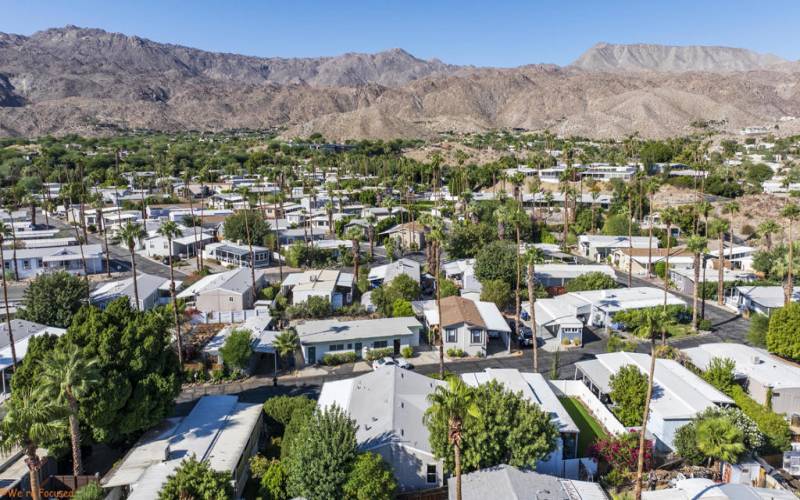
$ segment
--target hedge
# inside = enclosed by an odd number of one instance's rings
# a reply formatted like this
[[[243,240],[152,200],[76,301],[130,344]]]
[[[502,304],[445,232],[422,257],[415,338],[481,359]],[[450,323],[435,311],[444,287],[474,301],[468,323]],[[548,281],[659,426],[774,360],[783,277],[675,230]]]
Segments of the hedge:
[[[341,353],[327,353],[323,356],[322,360],[322,364],[330,366],[340,365],[346,363],[352,363],[358,360],[356,352],[343,352]]]
[[[457,358],[464,357],[467,355],[462,349],[456,348],[449,348],[446,352],[448,357],[453,358]]]
[[[394,352],[393,348],[388,348],[372,349],[366,353],[366,361],[372,361],[385,357],[393,356]]]
[[[730,390],[730,395],[740,409],[756,423],[762,433],[766,435],[768,441],[768,445],[775,451],[781,452],[790,448],[791,438],[788,424],[784,417],[772,411],[753,400],[740,386],[736,385]]]

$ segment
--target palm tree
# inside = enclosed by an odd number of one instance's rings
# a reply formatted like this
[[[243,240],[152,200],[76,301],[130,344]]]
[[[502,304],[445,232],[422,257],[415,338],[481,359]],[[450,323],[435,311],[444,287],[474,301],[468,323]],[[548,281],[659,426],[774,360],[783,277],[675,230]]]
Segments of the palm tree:
[[[26,457],[25,462],[28,468],[30,481],[30,494],[34,500],[41,500],[41,494],[39,484],[39,469],[41,464],[37,453],[40,443],[54,440],[63,435],[66,430],[66,426],[63,419],[66,413],[65,409],[54,401],[36,396],[32,394],[19,394],[8,401],[6,405],[7,412],[0,424],[0,448],[5,452],[10,452],[17,448],[21,448]]]
[[[531,323],[532,337],[532,346],[533,366],[534,372],[538,372],[538,357],[537,334],[537,329],[535,313],[535,302],[536,298],[535,291],[535,264],[541,262],[544,253],[538,248],[532,247],[526,251],[527,275],[527,282],[529,305],[529,314]]]
[[[509,213],[508,209],[505,205],[501,205],[494,211],[494,215],[497,222],[497,229],[498,237],[501,241],[505,239],[505,234],[506,226],[509,221]]]
[[[369,243],[369,257],[372,261],[374,252],[375,229],[375,225],[376,219],[374,215],[370,214],[366,218],[367,225],[366,230]]]
[[[648,209],[650,220],[648,226],[648,259],[647,272],[648,278],[652,278],[652,249],[653,227],[654,194],[659,190],[659,186],[656,180],[652,180],[646,184],[645,192],[647,192],[649,200]]]
[[[459,377],[449,377],[446,386],[440,385],[427,398],[431,405],[425,412],[423,419],[426,425],[433,421],[446,422],[448,433],[448,443],[453,446],[454,456],[454,472],[456,479],[456,499],[461,500],[462,496],[461,479],[461,454],[463,431],[473,419],[480,418],[480,413],[475,401],[474,393]]]
[[[520,227],[525,222],[526,216],[519,203],[510,213],[510,222],[515,226],[516,240],[516,270],[515,293],[515,303],[516,307],[515,324],[518,332],[520,332],[520,328],[521,322],[520,317],[521,311],[520,299],[521,277],[521,263],[520,246],[521,242]],[[509,335],[508,352],[511,352],[511,339]]]
[[[291,328],[276,335],[273,345],[276,357],[275,362],[275,374],[277,377],[277,365],[279,360],[288,357],[296,352],[300,345],[299,337],[296,331],[292,328]]]
[[[194,232],[195,247],[197,270],[198,274],[201,270],[202,264],[202,258],[199,246],[199,242],[198,240],[199,236],[195,222],[193,200],[194,196],[190,189],[190,182],[191,178],[188,169],[184,173],[184,193],[189,202],[190,214],[192,221],[192,225]],[[202,190],[200,194],[204,194]],[[170,244],[170,251],[171,249],[171,242]],[[200,227],[202,228],[202,223]]]
[[[134,290],[136,306],[137,310],[140,310],[136,268],[135,250],[136,244],[141,242],[146,236],[146,232],[143,227],[139,224],[129,221],[119,230],[119,236],[122,241],[125,242],[130,253],[132,266]]]
[[[105,254],[106,268],[107,276],[111,278],[110,255],[108,244],[107,229],[103,216],[103,212],[104,202],[102,196],[96,190],[95,195],[95,199],[93,205],[95,209],[96,213],[95,217],[96,221],[97,230],[102,232],[104,240]]]
[[[784,305],[787,306],[790,304],[793,293],[793,262],[794,258],[793,253],[794,244],[793,239],[793,229],[794,223],[800,216],[800,206],[794,203],[788,203],[781,211],[781,216],[787,219],[788,225],[788,258],[787,277],[784,286]]]
[[[14,216],[13,214],[14,206],[9,206],[8,210],[10,217],[10,223],[7,225],[3,224],[2,230],[3,232],[3,236],[11,236],[12,244],[12,262],[14,274],[14,280],[19,281],[18,265],[17,258],[17,243],[14,222]]]
[[[644,338],[649,337],[651,345],[651,357],[648,376],[648,387],[645,401],[642,424],[639,437],[639,451],[637,463],[637,471],[635,483],[635,498],[640,500],[642,487],[642,478],[644,466],[646,428],[649,416],[650,403],[652,398],[654,376],[656,357],[656,339],[659,333],[664,337],[667,325],[670,321],[666,311],[660,308],[654,307],[644,311],[642,319],[642,323],[636,331],[636,335]]]
[[[695,286],[693,288],[693,312],[692,323],[694,332],[697,333],[698,329],[698,292],[700,281],[701,254],[703,254],[708,250],[707,245],[707,238],[697,235],[693,235],[688,238],[686,243],[687,249],[693,253],[694,259],[693,265]]]
[[[16,369],[17,361],[15,342],[11,326],[11,316],[9,308],[7,284],[7,272],[5,268],[4,250],[3,245],[5,241],[5,236],[11,232],[5,223],[0,222],[0,264],[2,267],[2,278],[3,294],[5,310],[6,327],[9,339],[9,342],[11,350],[13,368]]]
[[[176,328],[176,334],[178,358],[180,370],[183,366],[183,351],[179,317],[176,295],[172,249],[172,243],[175,237],[182,237],[183,233],[175,221],[165,221],[157,231],[159,235],[166,238],[168,242],[168,256],[170,272],[170,288],[171,298],[173,305],[174,317]],[[191,228],[196,231],[196,227]]]
[[[732,424],[729,419],[723,417],[705,418],[698,422],[696,432],[697,446],[698,450],[708,457],[710,467],[714,459],[723,462],[736,463],[739,457],[746,449],[743,440],[743,433],[739,428]]]
[[[727,203],[724,207],[724,211],[729,214],[730,226],[729,224],[730,236],[729,260],[732,267],[732,263],[734,244],[734,218],[736,214],[740,212],[740,206],[738,202],[733,201]]]
[[[761,223],[758,227],[758,231],[761,235],[764,243],[764,246],[767,251],[771,251],[773,242],[772,235],[780,231],[781,227],[778,223],[773,220],[768,220]]]
[[[671,208],[667,208],[661,212],[661,219],[666,225],[666,237],[667,241],[665,257],[664,279],[664,300],[663,305],[665,309],[667,304],[669,279],[670,274],[669,259],[671,248],[671,242],[672,238],[671,233],[672,225],[676,220],[678,215],[675,209]]]
[[[101,379],[97,367],[98,359],[87,359],[77,345],[71,345],[65,349],[57,349],[52,351],[41,361],[39,374],[41,382],[40,388],[43,397],[65,406],[68,410],[68,418],[73,460],[73,476],[80,476],[83,472],[81,449],[81,435],[78,417],[79,411],[79,401],[88,396]]]
[[[334,233],[334,229],[333,216],[334,206],[331,200],[329,199],[324,206],[327,216],[329,228],[329,237],[333,237]],[[276,227],[277,229],[277,224]]]
[[[724,268],[725,264],[724,249],[724,238],[728,223],[722,219],[712,219],[708,225],[708,235],[717,237],[719,246],[718,255],[718,277],[717,300],[720,305],[724,304]]]
[[[248,188],[244,187],[240,191],[244,201],[244,209],[242,210],[244,217],[245,227],[249,253],[251,273],[251,278],[253,290],[253,294],[257,292],[256,288],[255,267],[255,255],[253,250],[251,232],[249,224],[248,213],[251,210],[250,205],[250,192]]]
[[[598,183],[592,180],[589,188],[592,200],[591,211],[591,234],[595,234],[596,230],[596,202],[601,192],[601,189]]]
[[[350,240],[352,245],[352,253],[354,272],[354,281],[353,292],[352,294],[355,299],[358,289],[357,285],[359,278],[360,252],[360,242],[362,235],[362,231],[356,227],[351,227],[346,234],[346,238]]]

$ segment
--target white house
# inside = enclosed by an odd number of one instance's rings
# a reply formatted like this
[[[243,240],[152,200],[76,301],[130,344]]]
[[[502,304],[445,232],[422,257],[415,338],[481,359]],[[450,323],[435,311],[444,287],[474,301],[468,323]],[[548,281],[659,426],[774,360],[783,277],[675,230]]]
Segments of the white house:
[[[396,317],[390,318],[344,321],[334,319],[303,321],[295,325],[295,329],[300,339],[302,355],[306,365],[312,365],[322,360],[327,353],[353,352],[360,358],[371,349],[382,349],[391,348],[394,355],[399,355],[402,348],[407,346],[414,347],[418,346],[422,325],[415,317]]]
[[[178,294],[177,298],[186,300],[199,310],[206,313],[232,313],[252,309],[254,305],[257,292],[265,283],[264,270],[255,270],[255,291],[253,285],[253,275],[249,268],[237,268],[231,270],[206,276],[189,286]]]
[[[25,320],[13,319],[10,321],[16,356],[18,363],[22,361],[26,354],[30,340],[35,337],[46,334],[60,336],[66,333],[65,329],[45,325]],[[11,391],[10,381],[13,374],[13,361],[7,323],[4,321],[0,323],[0,383],[2,387],[2,393],[0,393],[0,401],[8,397]]]
[[[654,377],[654,389],[647,429],[656,437],[656,446],[663,450],[672,450],[674,446],[673,442],[677,429],[692,421],[696,415],[711,407],[733,405],[733,400],[675,361],[667,359],[657,359]],[[604,402],[610,402],[611,387],[610,378],[624,366],[634,366],[645,375],[649,374],[650,355],[641,353],[621,352],[596,354],[595,359],[577,362],[575,378],[581,380]]]
[[[16,250],[16,261],[20,279],[31,278],[43,273],[53,272],[63,270],[76,275],[84,275],[83,258],[86,262],[86,270],[90,274],[100,273],[104,271],[104,253],[100,244],[91,244],[80,246],[71,245],[60,247],[26,248]],[[14,253],[7,250],[4,254],[4,265],[6,272],[14,273]]]
[[[444,331],[444,349],[459,349],[471,356],[485,355],[489,338],[500,338],[506,345],[508,341],[511,329],[494,303],[470,299],[458,296],[453,296],[441,299],[440,304],[442,314],[442,327]],[[416,314],[423,317],[428,328],[439,325],[439,315],[435,300],[411,302]]]
[[[734,247],[724,248],[723,253],[726,267],[734,270],[749,271],[754,271],[752,266],[754,256],[758,249],[754,247],[746,246],[734,246]],[[719,257],[719,249],[715,250],[710,250],[708,254],[714,262],[716,268]]]
[[[769,404],[773,411],[789,416],[800,415],[800,367],[771,354],[766,350],[736,343],[708,343],[692,348],[684,349],[683,352],[694,366],[705,371],[713,358],[727,358],[735,363],[735,377],[742,381],[749,395],[757,402],[765,405]]]
[[[356,439],[361,450],[377,453],[389,464],[401,491],[409,491],[441,487],[445,477],[442,462],[435,458],[429,442],[428,430],[423,421],[423,417],[430,404],[426,398],[438,387],[445,383],[392,365],[354,378],[324,382],[318,402],[318,408],[327,408],[335,404],[343,409],[356,423]]]
[[[194,257],[199,249],[215,240],[213,235],[202,231],[200,227],[189,227],[178,226],[183,235],[173,239],[171,249],[167,237],[156,234],[148,238],[144,243],[145,254],[151,258],[167,257],[171,254],[175,258],[187,258]]]
[[[420,280],[420,264],[412,259],[402,258],[384,265],[374,267],[369,270],[368,280],[373,288],[381,285],[390,283],[396,277],[404,274],[410,277],[419,284]]]
[[[554,264],[537,264],[535,267],[535,276],[536,282],[547,288],[560,288],[565,286],[569,281],[589,273],[601,273],[613,279],[616,279],[616,274],[613,268],[609,265],[595,264]]]
[[[221,263],[241,267],[251,267],[251,263],[254,259],[256,269],[270,266],[272,253],[269,248],[253,245],[251,254],[251,246],[244,244],[236,243],[228,241],[207,244],[202,251],[203,259],[217,260]]]
[[[211,469],[227,474],[234,490],[234,498],[240,498],[250,474],[248,459],[258,451],[263,432],[262,416],[263,412],[261,404],[240,403],[237,396],[215,395],[201,397],[187,416],[170,418],[142,436],[135,446],[126,454],[102,480],[101,484],[112,498],[122,498],[127,491],[127,500],[151,500],[158,497],[169,475],[173,474],[183,461],[192,455],[207,460]]]
[[[578,441],[579,429],[559,400],[547,381],[541,374],[522,372],[516,369],[505,369],[487,368],[484,372],[466,373],[460,376],[468,386],[476,387],[494,380],[512,392],[521,393],[522,397],[538,406],[551,417],[551,422],[559,434],[555,450],[546,458],[537,462],[535,469],[539,472],[564,477],[572,476],[577,479],[577,474],[572,474],[573,469],[577,473],[578,463],[568,463],[578,456]]]
[[[766,488],[758,488],[750,485],[729,483],[718,483],[706,478],[691,478],[676,481],[674,487],[664,489],[642,492],[642,500],[769,500],[796,500],[796,496],[791,491]]]
[[[103,308],[117,298],[126,297],[130,302],[132,307],[142,311],[148,310],[158,306],[168,304],[171,298],[170,291],[170,280],[160,276],[139,273],[137,276],[136,285],[138,292],[139,301],[137,306],[134,290],[133,277],[103,283],[90,293],[90,302],[98,307]],[[176,289],[180,288],[182,282],[176,282]]]
[[[462,259],[445,263],[442,268],[446,278],[455,282],[461,289],[461,294],[470,292],[479,293],[482,291],[482,285],[475,276],[474,269],[475,259]]]
[[[781,286],[755,286],[745,285],[735,287],[725,301],[728,306],[733,308],[740,313],[747,315],[754,313],[770,316],[773,311],[784,306],[784,288]],[[800,287],[794,286],[791,299],[794,303],[800,301]]]
[[[650,238],[646,236],[635,236],[630,239],[630,244],[628,236],[587,235],[579,235],[579,248],[581,256],[589,258],[594,261],[601,262],[609,256],[615,250],[619,248],[650,248],[658,248],[659,243],[657,238]]]
[[[352,301],[353,273],[344,273],[338,270],[310,270],[302,272],[288,274],[281,284],[281,293],[285,295],[292,293],[292,305],[307,302],[308,298],[313,296],[325,298],[329,301],[334,309],[338,309]]]

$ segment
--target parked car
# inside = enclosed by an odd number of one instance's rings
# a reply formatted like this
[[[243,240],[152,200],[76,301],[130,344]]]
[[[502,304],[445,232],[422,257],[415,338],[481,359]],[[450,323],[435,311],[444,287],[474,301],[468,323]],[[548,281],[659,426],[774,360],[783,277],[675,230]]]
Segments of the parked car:
[[[533,334],[531,329],[526,326],[522,326],[518,336],[518,343],[520,348],[528,347],[532,347],[533,338]]]
[[[377,359],[372,363],[372,368],[376,370],[381,367],[395,365],[403,369],[413,369],[413,365],[403,358],[396,359],[389,356]]]

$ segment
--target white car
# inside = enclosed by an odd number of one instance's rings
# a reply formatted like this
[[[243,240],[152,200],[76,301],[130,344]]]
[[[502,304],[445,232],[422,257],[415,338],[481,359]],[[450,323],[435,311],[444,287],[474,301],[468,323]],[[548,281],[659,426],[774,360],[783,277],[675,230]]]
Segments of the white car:
[[[381,367],[395,365],[403,369],[413,369],[413,365],[403,358],[395,359],[389,356],[377,359],[372,363],[372,368],[376,370]]]

